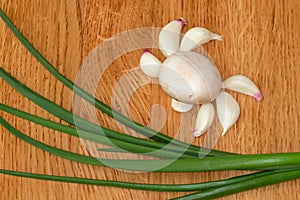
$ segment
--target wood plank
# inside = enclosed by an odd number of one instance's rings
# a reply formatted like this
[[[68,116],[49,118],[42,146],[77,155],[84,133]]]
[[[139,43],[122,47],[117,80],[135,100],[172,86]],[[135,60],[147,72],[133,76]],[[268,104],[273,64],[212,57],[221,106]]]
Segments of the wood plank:
[[[92,50],[109,38],[125,31],[145,27],[161,27],[173,19],[184,17],[188,23],[184,30],[197,26],[205,27],[223,35],[224,42],[212,42],[204,46],[218,67],[224,79],[235,74],[244,74],[256,82],[264,95],[262,102],[257,102],[251,97],[231,92],[240,104],[241,114],[237,124],[223,137],[218,139],[215,149],[239,153],[267,153],[300,151],[300,83],[299,79],[300,73],[300,4],[298,0],[264,1],[255,0],[235,1],[185,1],[181,0],[149,1],[94,1],[90,0],[78,1],[46,1],[42,0],[22,1],[2,0],[0,6],[26,37],[57,69],[71,80],[75,80],[82,63]],[[48,174],[149,183],[187,183],[213,180],[235,176],[248,172],[232,171],[201,173],[132,173],[106,168],[90,166],[69,161],[49,154],[30,146],[11,135],[1,126],[0,139],[0,168]],[[186,193],[153,192],[43,181],[0,175],[0,199],[120,199],[166,199]],[[72,92],[65,87],[46,71],[26,50],[18,41],[1,20],[0,23],[0,66],[36,91],[67,109],[74,109]],[[161,131],[173,137],[180,127],[186,126],[186,133],[180,133],[179,138],[189,140],[193,120],[188,124],[179,124],[182,116],[188,117],[193,115],[181,115],[170,109],[170,99],[156,84],[143,86],[134,93],[130,102],[130,116],[141,123],[148,124],[152,120],[149,111],[152,104],[159,104],[165,108],[167,119]],[[53,146],[88,155],[86,147],[79,139],[70,137],[1,112],[1,116],[29,135]],[[120,78],[138,65],[141,48],[123,55],[115,60],[102,75],[96,91],[97,97],[111,106],[113,90]],[[266,200],[281,199],[300,199],[300,180],[295,180],[226,197],[221,199],[262,199]],[[20,95],[1,79],[1,103],[59,122],[59,119],[44,111]],[[97,113],[99,123],[110,128],[121,130],[114,121],[101,113]],[[193,140],[194,144],[202,145],[204,138]],[[160,59],[164,59],[158,50],[153,51]]]

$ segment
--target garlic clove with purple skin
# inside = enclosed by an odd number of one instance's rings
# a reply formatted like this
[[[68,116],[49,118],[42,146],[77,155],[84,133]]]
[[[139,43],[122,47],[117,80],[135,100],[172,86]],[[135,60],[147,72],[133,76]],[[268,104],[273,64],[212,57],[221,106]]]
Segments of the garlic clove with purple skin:
[[[187,24],[185,20],[182,18],[180,18],[172,21],[162,28],[159,35],[159,47],[163,55],[167,57],[171,55],[175,52],[179,50],[180,35],[181,33],[182,28]]]
[[[161,61],[154,56],[148,49],[145,49],[142,54],[140,58],[140,67],[143,72],[147,75],[151,77],[158,77],[160,65],[161,65]]]
[[[198,112],[195,124],[195,128],[193,134],[196,137],[198,137],[205,133],[211,126],[214,121],[215,116],[215,112],[214,107],[212,103],[205,103],[207,104],[202,104]]]
[[[262,99],[262,95],[255,83],[247,77],[242,75],[235,75],[226,79],[223,83],[223,87],[226,89],[227,89],[245,94],[246,94],[253,97],[258,101],[259,101]]]
[[[186,32],[182,39],[180,46],[180,51],[190,51],[210,41],[211,40],[217,40],[222,41],[222,36],[221,36],[217,34],[213,33],[207,29],[199,27],[195,27],[197,28],[193,28]]]
[[[240,108],[237,101],[228,93],[223,91],[216,97],[217,112],[219,120],[223,128],[222,136],[226,135],[225,134],[236,122],[237,121],[240,114]]]
[[[189,104],[178,101],[174,99],[172,99],[172,107],[175,111],[180,112],[187,112],[192,109],[193,105],[194,104]]]

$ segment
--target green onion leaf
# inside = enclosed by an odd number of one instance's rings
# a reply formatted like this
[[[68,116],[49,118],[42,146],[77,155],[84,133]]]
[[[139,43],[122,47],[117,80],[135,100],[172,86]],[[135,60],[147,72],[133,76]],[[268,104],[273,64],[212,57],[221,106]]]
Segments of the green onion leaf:
[[[226,170],[253,170],[266,168],[271,170],[272,169],[295,167],[300,167],[300,153],[288,153],[249,155],[237,155],[217,157],[197,158],[190,158],[174,160],[165,159],[157,160],[126,160],[104,159],[96,159],[96,158],[79,154],[53,147],[38,141],[30,137],[19,131],[12,126],[1,117],[0,118],[0,123],[13,134],[24,141],[36,147],[51,153],[60,157],[79,162],[93,165],[102,166],[106,163],[108,163],[109,167],[135,171],[151,171],[155,168],[157,172],[198,172],[203,171]]]
[[[249,180],[259,177],[267,175],[277,173],[273,171],[259,172],[247,175],[240,176],[228,179],[208,182],[187,184],[150,184],[136,183],[126,182],[107,180],[102,180],[86,178],[81,178],[65,176],[58,176],[42,174],[39,174],[24,172],[15,171],[0,169],[0,173],[16,176],[46,180],[47,180],[72,183],[85,184],[101,186],[107,186],[134,189],[144,190],[159,191],[165,192],[166,191],[180,192],[189,191],[196,191],[224,186],[235,183],[238,183],[242,181]]]

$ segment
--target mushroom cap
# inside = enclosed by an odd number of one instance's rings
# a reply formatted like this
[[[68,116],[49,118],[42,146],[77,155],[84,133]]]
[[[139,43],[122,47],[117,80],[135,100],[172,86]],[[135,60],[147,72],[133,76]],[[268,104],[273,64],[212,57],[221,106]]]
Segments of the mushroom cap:
[[[193,104],[198,104],[207,103],[213,101],[221,91],[222,81],[219,71],[210,59],[205,56],[195,52],[189,51],[180,51],[175,53],[166,59],[162,64],[160,68],[159,75],[159,83],[162,88],[168,95],[177,100],[181,102]]]

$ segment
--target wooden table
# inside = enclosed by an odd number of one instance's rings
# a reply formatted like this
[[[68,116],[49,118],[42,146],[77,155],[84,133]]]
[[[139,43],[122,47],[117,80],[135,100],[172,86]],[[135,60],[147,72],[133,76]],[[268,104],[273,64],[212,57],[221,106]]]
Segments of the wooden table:
[[[300,151],[300,79],[300,4],[298,0],[266,1],[255,0],[239,1],[173,1],[169,0],[159,1],[94,1],[90,0],[78,1],[39,0],[23,1],[2,0],[0,6],[30,42],[63,74],[71,80],[75,80],[78,71],[85,58],[92,50],[106,39],[124,31],[144,27],[161,27],[173,19],[184,17],[188,23],[184,30],[200,25],[223,35],[224,42],[212,42],[204,46],[218,67],[223,79],[235,74],[243,74],[251,78],[259,87],[264,95],[261,103],[248,96],[231,92],[240,104],[241,114],[237,124],[223,137],[218,139],[215,149],[239,153],[268,153]],[[0,139],[0,168],[48,174],[149,183],[182,183],[199,182],[236,176],[248,172],[229,171],[202,173],[131,173],[100,167],[95,167],[66,160],[42,151],[19,140],[1,126]],[[0,175],[0,199],[10,200],[15,199],[146,199],[165,199],[178,196],[185,193],[151,192],[44,181]],[[0,21],[0,66],[39,93],[67,109],[72,109],[72,93],[45,70],[20,43],[2,21]],[[150,120],[149,109],[152,104],[159,104],[165,107],[168,116],[162,132],[171,136],[177,131],[180,115],[170,109],[170,99],[156,84],[144,86],[135,92],[130,103],[130,114],[133,119],[147,125]],[[2,112],[2,116],[20,130],[33,137],[53,146],[88,155],[86,148],[78,139],[34,124]],[[105,72],[97,89],[97,95],[101,100],[110,105],[113,88],[121,76],[138,65],[142,49],[127,53],[114,61]],[[286,199],[300,199],[300,180],[293,180],[285,183],[249,191],[223,198],[224,199],[259,199],[263,200]],[[59,122],[60,120],[35,105],[19,94],[1,79],[1,103]],[[99,123],[113,129],[117,129],[116,123],[103,114],[98,113]],[[194,144],[202,145],[203,138],[194,140]],[[158,58],[164,58],[158,51],[154,50]]]

